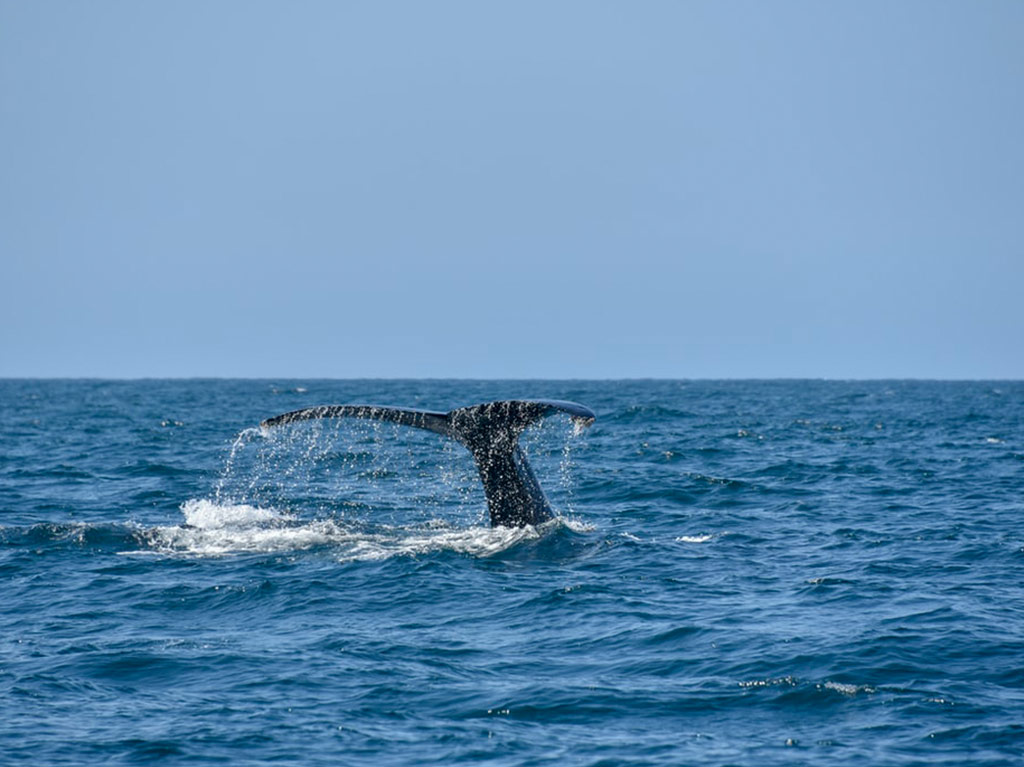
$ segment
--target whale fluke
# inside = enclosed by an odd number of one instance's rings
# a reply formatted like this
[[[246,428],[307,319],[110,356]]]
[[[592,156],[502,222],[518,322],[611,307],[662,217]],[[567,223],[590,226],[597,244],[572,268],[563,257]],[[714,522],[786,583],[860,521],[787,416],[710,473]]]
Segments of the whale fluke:
[[[455,439],[467,448],[473,456],[485,491],[492,526],[512,526],[535,525],[552,518],[552,510],[519,444],[519,436],[531,424],[551,414],[565,412],[577,423],[588,427],[597,417],[591,410],[577,403],[557,400],[502,400],[456,409],[446,413],[414,409],[368,405],[333,405],[312,407],[289,412],[264,420],[260,426],[267,428],[304,420],[345,417],[384,421],[427,430]]]

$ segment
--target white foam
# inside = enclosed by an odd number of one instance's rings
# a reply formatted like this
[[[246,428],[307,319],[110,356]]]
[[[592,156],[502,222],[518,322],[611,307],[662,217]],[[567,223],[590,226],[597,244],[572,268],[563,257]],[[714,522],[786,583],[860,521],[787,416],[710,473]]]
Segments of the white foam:
[[[454,527],[442,520],[434,519],[423,525],[412,527],[379,525],[369,529],[330,519],[302,521],[280,511],[243,504],[218,503],[205,499],[193,499],[181,505],[186,524],[148,528],[142,532],[150,547],[144,552],[123,552],[209,557],[251,552],[293,552],[322,546],[330,547],[331,556],[341,561],[386,559],[395,556],[413,556],[447,550],[478,557],[493,556],[523,541],[538,539],[553,526],[564,526],[575,531],[590,530],[590,526],[569,519],[557,519],[538,527]]]
[[[829,681],[825,681],[823,687],[845,695],[852,696],[862,692],[870,693],[875,692],[874,688],[864,685],[856,685]]]
[[[595,525],[591,523],[584,522],[578,519],[571,517],[558,517],[557,522],[563,525],[570,530],[577,533],[592,532],[597,529]]]
[[[330,521],[296,525],[291,517],[276,510],[256,507],[246,504],[219,504],[206,499],[193,499],[183,504],[181,509],[185,519],[184,525],[154,527],[146,531],[151,553],[175,553],[197,556],[215,556],[238,552],[298,550],[329,542],[336,526]]]
[[[705,535],[685,536],[680,536],[674,539],[678,542],[699,544],[700,543],[704,543],[713,539],[713,535],[709,534],[703,534]]]
[[[382,558],[397,555],[414,555],[449,550],[477,557],[493,556],[522,541],[539,539],[542,529],[533,526],[517,527],[499,527],[495,528],[476,526],[468,528],[395,530],[396,536],[378,535],[363,548],[361,557]]]
[[[255,507],[245,504],[219,504],[206,499],[192,499],[184,503],[181,508],[187,525],[205,530],[243,527],[283,521],[288,518],[273,510]]]

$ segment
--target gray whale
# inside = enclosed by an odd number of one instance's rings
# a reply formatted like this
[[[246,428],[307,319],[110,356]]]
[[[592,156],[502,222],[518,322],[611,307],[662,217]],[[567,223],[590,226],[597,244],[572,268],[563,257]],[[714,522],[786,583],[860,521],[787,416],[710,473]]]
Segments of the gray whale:
[[[597,417],[589,408],[573,402],[554,400],[502,400],[456,409],[446,413],[414,409],[368,405],[326,405],[292,411],[261,421],[261,427],[268,428],[303,420],[344,417],[380,420],[427,430],[455,439],[469,450],[475,461],[484,489],[492,526],[512,527],[539,524],[553,517],[552,510],[519,444],[519,436],[531,424],[549,415],[560,412],[567,413],[577,423],[588,427]]]

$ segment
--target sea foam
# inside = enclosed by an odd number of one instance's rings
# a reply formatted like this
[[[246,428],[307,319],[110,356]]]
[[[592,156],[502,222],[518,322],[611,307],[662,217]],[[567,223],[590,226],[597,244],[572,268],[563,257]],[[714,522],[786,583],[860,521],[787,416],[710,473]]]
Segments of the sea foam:
[[[369,525],[328,518],[302,520],[287,512],[244,504],[220,503],[207,499],[190,499],[180,506],[185,524],[151,527],[142,532],[148,546],[143,552],[126,552],[206,557],[255,552],[284,553],[323,547],[331,557],[341,561],[383,559],[394,556],[415,556],[445,550],[477,557],[493,556],[523,541],[539,539],[550,528],[563,527],[576,531],[590,528],[574,520],[559,518],[539,527],[495,528],[480,526],[458,527],[438,518],[425,524],[406,527],[394,525]]]

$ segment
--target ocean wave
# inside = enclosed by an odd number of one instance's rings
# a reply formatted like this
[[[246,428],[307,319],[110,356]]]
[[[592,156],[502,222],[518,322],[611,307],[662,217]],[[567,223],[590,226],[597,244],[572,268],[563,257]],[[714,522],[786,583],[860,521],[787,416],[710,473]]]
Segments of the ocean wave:
[[[147,547],[142,551],[124,552],[211,557],[240,553],[284,553],[312,549],[325,549],[338,561],[379,560],[397,556],[414,556],[447,551],[478,557],[495,556],[525,541],[537,540],[551,531],[560,528],[580,532],[592,529],[583,523],[569,518],[558,518],[538,527],[529,526],[516,528],[474,526],[458,527],[438,518],[417,526],[372,525],[331,518],[304,520],[286,512],[244,504],[220,503],[206,499],[192,499],[182,505],[185,524],[153,527],[143,532]]]
[[[558,517],[540,526],[512,528],[475,525],[460,527],[440,518],[409,526],[357,522],[338,518],[303,519],[285,511],[242,503],[218,502],[207,499],[190,499],[179,507],[184,518],[181,524],[147,526],[132,521],[121,523],[46,523],[0,526],[0,545],[15,549],[22,548],[40,553],[71,548],[107,550],[126,556],[178,556],[204,558],[253,553],[282,554],[321,549],[337,561],[381,560],[397,556],[417,556],[447,551],[482,558],[498,555],[524,542],[540,540],[559,531],[573,533],[591,532],[595,527],[571,517]]]

